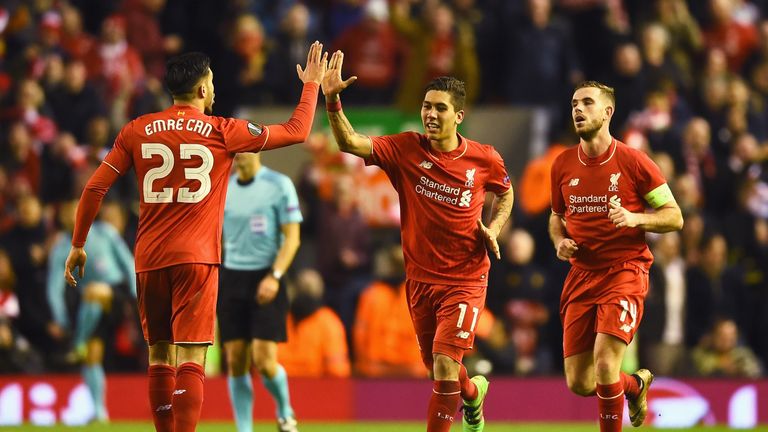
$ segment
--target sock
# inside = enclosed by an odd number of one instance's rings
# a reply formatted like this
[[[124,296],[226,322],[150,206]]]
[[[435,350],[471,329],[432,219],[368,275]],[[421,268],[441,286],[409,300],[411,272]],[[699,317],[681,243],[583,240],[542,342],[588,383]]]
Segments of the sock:
[[[639,380],[634,376],[621,372],[621,381],[624,392],[627,398],[634,400],[639,394],[642,388]]]
[[[471,401],[476,399],[478,395],[478,390],[476,385],[469,379],[465,366],[462,364],[460,364],[459,377],[459,381],[461,388],[461,398],[466,401]]]
[[[154,425],[157,432],[174,432],[174,417],[172,407],[172,396],[175,388],[176,376],[176,368],[168,365],[151,365],[148,370],[149,384],[149,395],[150,407],[152,412]]]
[[[625,401],[622,382],[620,381],[613,384],[597,384],[597,392],[599,415],[600,432],[621,432],[622,428],[623,412]]]
[[[84,345],[92,335],[102,316],[102,308],[100,304],[95,302],[83,302],[80,306],[78,310],[77,320],[75,330],[73,337],[73,344],[76,348],[81,345]]]
[[[106,384],[103,366],[99,364],[93,365],[85,365],[82,369],[82,375],[86,385],[92,397],[94,406],[96,419],[101,420],[107,420],[108,416],[105,403],[105,394]]]
[[[250,374],[247,373],[240,376],[228,376],[228,387],[237,429],[238,432],[252,432],[253,414],[253,388]]]
[[[428,409],[427,432],[449,432],[459,403],[461,398],[460,391],[460,385],[458,381],[441,381],[435,380],[433,386],[433,392],[429,404]]]
[[[283,418],[294,417],[294,412],[290,402],[290,398],[286,372],[282,365],[278,365],[276,374],[271,379],[264,375],[262,375],[262,381],[266,388],[272,396],[276,405],[276,416],[279,418]]]
[[[174,421],[174,432],[195,432],[200,415],[203,400],[204,380],[205,376],[203,366],[192,362],[186,362],[177,368],[176,383],[175,389],[173,393],[172,402]]]

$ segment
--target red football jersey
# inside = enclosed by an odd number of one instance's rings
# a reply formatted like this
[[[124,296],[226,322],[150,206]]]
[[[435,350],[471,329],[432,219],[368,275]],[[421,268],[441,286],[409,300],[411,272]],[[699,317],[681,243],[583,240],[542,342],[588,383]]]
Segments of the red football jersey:
[[[561,153],[554,162],[551,172],[551,199],[553,212],[565,218],[567,235],[575,241],[579,248],[570,261],[573,265],[589,270],[604,268],[630,260],[638,260],[648,269],[654,259],[645,241],[645,231],[638,228],[617,228],[608,217],[611,202],[616,202],[631,212],[644,212],[646,208],[645,195],[667,182],[656,165],[644,152],[633,149],[614,139],[606,152],[594,158],[588,157],[578,145]]]
[[[426,136],[412,131],[399,134],[372,138],[372,155],[366,160],[366,164],[378,165],[385,170],[400,199],[403,248],[408,279],[435,284],[478,286],[487,286],[487,272],[490,265],[484,242],[478,231],[477,222],[481,216],[486,190],[501,195],[511,187],[503,160],[493,147],[475,142],[460,136],[459,146],[451,152],[439,152],[432,149]]]

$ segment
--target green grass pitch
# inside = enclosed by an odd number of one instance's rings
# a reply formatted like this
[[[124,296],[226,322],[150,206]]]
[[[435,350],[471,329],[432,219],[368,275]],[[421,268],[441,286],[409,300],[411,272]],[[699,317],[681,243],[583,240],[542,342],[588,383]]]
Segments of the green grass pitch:
[[[362,422],[352,423],[319,423],[305,422],[300,424],[300,432],[424,432],[425,426],[421,423],[397,423],[393,422],[385,423]],[[564,423],[560,424],[540,423],[525,424],[521,423],[488,423],[484,432],[595,432],[599,430],[596,424],[574,423]],[[81,427],[37,427],[33,426],[5,427],[0,428],[4,431],[48,431],[117,432],[128,432],[155,431],[150,422],[145,423],[114,423],[107,425],[96,425]],[[624,427],[625,431],[630,430],[654,432],[673,431],[719,432],[733,430],[724,426],[714,427],[699,427],[687,429],[656,429],[647,427],[640,429],[635,429],[631,427]],[[233,423],[203,423],[198,426],[198,432],[230,432],[235,430]],[[254,432],[275,432],[276,426],[272,423],[259,423],[255,425]],[[768,426],[762,426],[751,430],[768,432]],[[454,425],[453,432],[461,431],[460,423]]]

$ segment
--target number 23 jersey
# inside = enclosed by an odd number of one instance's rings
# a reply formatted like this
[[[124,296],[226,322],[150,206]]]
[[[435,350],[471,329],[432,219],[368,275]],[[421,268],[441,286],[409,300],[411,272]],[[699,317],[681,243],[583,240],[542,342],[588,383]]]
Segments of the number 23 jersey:
[[[133,167],[137,177],[140,199],[140,211],[135,254],[137,273],[185,263],[220,264],[222,223],[227,186],[234,155],[238,152],[258,152],[266,145],[269,135],[268,128],[243,120],[209,116],[192,107],[175,105],[164,111],[145,115],[130,122],[121,130],[104,162],[121,175]]]

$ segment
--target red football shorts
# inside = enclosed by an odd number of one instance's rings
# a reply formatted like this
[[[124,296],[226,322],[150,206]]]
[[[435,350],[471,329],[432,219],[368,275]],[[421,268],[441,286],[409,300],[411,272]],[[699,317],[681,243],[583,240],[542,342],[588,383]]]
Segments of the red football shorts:
[[[486,293],[486,287],[482,286],[467,287],[463,286],[430,284],[411,280],[406,280],[406,287],[409,303],[409,310],[416,334],[423,362],[427,368],[431,370],[433,365],[433,353],[439,353],[445,355],[460,363],[464,355],[464,351],[472,348],[474,339],[474,332],[477,321],[485,303]]]
[[[572,267],[565,281],[560,304],[560,315],[564,330],[563,347],[565,357],[593,350],[597,332],[612,335],[630,344],[641,320],[644,308],[644,300],[648,290],[648,271],[638,263],[626,262],[608,268],[592,271]]]
[[[160,341],[167,341],[173,343],[212,344],[214,339],[219,266],[210,264],[182,264],[137,274],[137,302],[144,336],[150,346]]]

